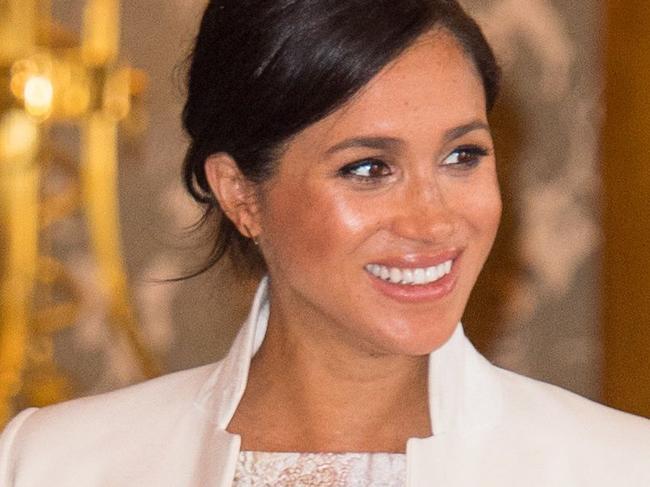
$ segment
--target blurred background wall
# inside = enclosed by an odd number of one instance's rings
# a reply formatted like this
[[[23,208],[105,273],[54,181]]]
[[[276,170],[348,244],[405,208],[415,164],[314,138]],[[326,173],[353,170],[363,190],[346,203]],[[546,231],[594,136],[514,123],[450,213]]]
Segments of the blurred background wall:
[[[505,71],[504,94],[492,117],[505,205],[504,221],[494,251],[479,282],[464,320],[468,333],[481,350],[497,364],[650,417],[650,331],[649,286],[643,276],[650,259],[646,238],[650,235],[647,196],[650,186],[644,128],[648,127],[646,79],[650,76],[650,40],[637,19],[650,17],[650,9],[641,0],[611,7],[602,0],[467,0],[462,2],[476,15],[496,49]],[[179,184],[180,167],[186,142],[178,124],[183,100],[183,67],[205,2],[201,0],[146,0],[121,3],[120,57],[146,74],[148,82],[137,124],[146,131],[120,129],[118,176],[120,237],[134,311],[144,347],[159,358],[159,372],[173,371],[217,360],[224,354],[247,310],[255,283],[238,281],[226,265],[201,277],[180,283],[160,282],[184,274],[200,261],[204,250],[187,230],[199,214]],[[137,348],[119,328],[109,326],[110,306],[98,280],[98,267],[89,245],[87,217],[79,210],[56,223],[49,235],[49,245],[75,284],[78,309],[73,321],[53,334],[53,352],[59,372],[70,381],[49,396],[78,396],[101,392],[141,380],[145,377]],[[53,17],[73,34],[82,32],[83,0],[51,0]],[[52,142],[74,154],[80,134],[70,125],[50,128]],[[15,408],[49,398],[18,389]],[[42,184],[56,192],[57,179]]]

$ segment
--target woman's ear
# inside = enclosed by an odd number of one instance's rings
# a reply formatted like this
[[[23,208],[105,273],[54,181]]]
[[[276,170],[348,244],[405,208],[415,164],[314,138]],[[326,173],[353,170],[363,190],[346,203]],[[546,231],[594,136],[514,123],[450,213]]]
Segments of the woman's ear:
[[[234,224],[242,235],[254,239],[260,234],[260,227],[258,219],[258,203],[254,183],[245,177],[239,168],[235,160],[227,153],[216,153],[206,159],[204,167],[207,181],[223,212]]]

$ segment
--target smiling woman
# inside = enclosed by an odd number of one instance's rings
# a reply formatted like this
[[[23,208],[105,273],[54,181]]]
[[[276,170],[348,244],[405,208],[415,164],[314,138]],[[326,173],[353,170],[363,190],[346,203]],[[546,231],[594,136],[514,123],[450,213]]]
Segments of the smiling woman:
[[[290,485],[593,486],[650,484],[650,426],[647,421],[608,409],[565,391],[494,367],[480,356],[465,337],[460,320],[473,287],[493,244],[502,209],[488,115],[498,90],[498,67],[480,30],[454,0],[407,0],[396,2],[369,0],[222,0],[210,2],[202,22],[189,75],[189,92],[183,120],[192,141],[185,162],[185,180],[192,195],[205,205],[205,222],[219,225],[219,235],[208,267],[228,253],[243,267],[258,263],[265,272],[248,319],[223,362],[157,379],[123,391],[20,414],[9,426],[0,443],[0,479],[5,486],[68,485]]]
[[[269,182],[260,186],[247,180],[231,155],[221,152],[207,158],[206,177],[221,207],[242,233],[257,237],[273,285],[269,340],[277,326],[306,336],[316,343],[332,342],[325,349],[331,353],[345,343],[349,351],[364,347],[365,352],[407,358],[424,355],[446,342],[459,321],[472,288],[495,237],[501,207],[483,86],[474,66],[454,37],[438,30],[418,38],[406,51],[377,74],[345,107],[302,130],[283,147]],[[419,278],[429,269],[429,282],[414,283],[415,273]],[[367,271],[379,268],[379,277]]]

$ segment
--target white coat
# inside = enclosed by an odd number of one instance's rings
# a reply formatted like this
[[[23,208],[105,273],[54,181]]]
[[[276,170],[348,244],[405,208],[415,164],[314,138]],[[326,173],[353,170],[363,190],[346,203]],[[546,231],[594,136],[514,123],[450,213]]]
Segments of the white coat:
[[[261,283],[251,313],[225,359],[219,363],[177,373],[121,390],[41,409],[28,409],[12,420],[0,439],[0,487],[97,487],[101,486],[226,487],[232,483],[241,439],[225,430],[244,392],[250,360],[264,337],[268,315],[266,282]],[[601,406],[559,388],[505,371],[490,364],[469,344],[460,325],[447,343],[430,355],[429,390],[433,437],[407,441],[407,486],[458,487],[538,487],[560,486],[601,487],[650,487],[650,421]]]

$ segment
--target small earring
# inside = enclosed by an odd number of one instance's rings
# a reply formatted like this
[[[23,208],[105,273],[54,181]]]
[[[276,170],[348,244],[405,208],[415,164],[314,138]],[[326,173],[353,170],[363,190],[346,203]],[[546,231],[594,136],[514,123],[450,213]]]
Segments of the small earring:
[[[259,241],[257,237],[252,235],[252,233],[248,227],[244,224],[242,222],[242,225],[244,228],[247,234],[246,236],[252,240],[255,245],[255,246],[259,246]]]

